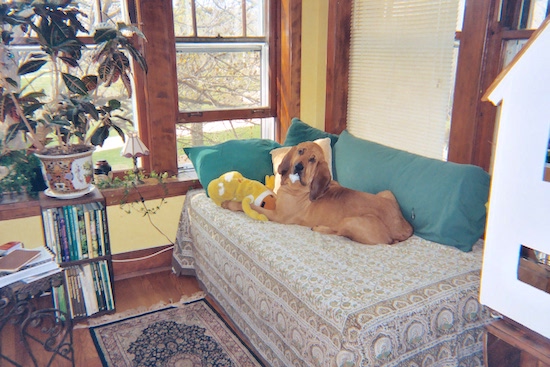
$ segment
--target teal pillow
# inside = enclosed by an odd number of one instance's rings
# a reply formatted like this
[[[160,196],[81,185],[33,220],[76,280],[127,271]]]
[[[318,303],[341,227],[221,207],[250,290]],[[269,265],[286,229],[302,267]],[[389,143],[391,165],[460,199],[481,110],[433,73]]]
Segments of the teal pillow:
[[[486,204],[488,197],[490,177],[484,170],[476,166],[452,163],[424,157],[354,137],[349,132],[345,131],[340,134],[339,139],[334,148],[335,179],[343,186],[366,192],[375,193],[385,190],[391,190],[397,198],[404,216],[413,226],[415,234],[428,240],[456,247],[463,251],[470,251],[473,245],[484,233],[486,217]]]
[[[302,142],[309,141],[313,141],[322,138],[330,137],[331,141],[331,147],[333,148],[336,143],[338,139],[338,135],[325,132],[319,129],[313,127],[305,123],[296,117],[291,120],[291,124],[288,130],[283,146],[294,146]]]
[[[281,145],[275,141],[268,139],[246,139],[244,140],[230,140],[220,144],[212,146],[201,146],[184,148],[184,151],[192,162],[201,185],[206,188],[210,182],[228,171],[238,171],[245,177],[250,179],[259,181],[265,184],[265,175],[273,175],[273,169],[270,150],[281,147]]]

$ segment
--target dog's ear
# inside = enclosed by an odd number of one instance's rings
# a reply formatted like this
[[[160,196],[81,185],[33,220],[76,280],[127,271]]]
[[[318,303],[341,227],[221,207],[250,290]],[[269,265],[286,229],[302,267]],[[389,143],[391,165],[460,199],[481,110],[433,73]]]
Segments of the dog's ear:
[[[321,160],[317,165],[313,178],[310,185],[310,192],[309,196],[311,201],[314,201],[321,197],[327,190],[329,186],[331,181],[331,177],[327,162]]]
[[[295,153],[296,149],[296,147],[292,147],[283,158],[278,168],[278,172],[281,176],[281,184],[283,184],[291,168],[291,163],[292,157]]]

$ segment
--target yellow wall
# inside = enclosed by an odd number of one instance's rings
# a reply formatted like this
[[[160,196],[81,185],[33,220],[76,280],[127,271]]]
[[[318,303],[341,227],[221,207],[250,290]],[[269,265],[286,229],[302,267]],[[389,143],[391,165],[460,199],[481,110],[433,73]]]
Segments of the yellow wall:
[[[324,131],[325,105],[326,88],[327,32],[328,6],[328,0],[303,0],[302,5],[302,47],[301,62],[302,66],[301,71],[302,75],[301,80],[301,113],[300,118],[305,122]]]
[[[327,22],[328,16],[328,0],[303,0],[302,41],[301,113],[300,118],[305,122],[324,131],[326,73],[326,62]],[[121,211],[118,206],[109,206],[108,213],[112,253],[114,254],[169,244],[168,240],[156,231],[147,218],[135,211],[130,214]],[[23,242],[27,248],[37,247],[43,244],[42,224],[39,216],[21,219],[0,221],[0,244],[10,241],[18,240]],[[159,227],[174,242],[184,196],[168,199],[157,214],[152,216],[153,223]],[[154,200],[145,203],[150,206],[156,206],[158,201]]]
[[[176,232],[183,203],[185,196],[167,198],[159,211],[151,216],[153,223],[163,232],[167,235],[170,241],[156,230],[146,217],[134,209],[129,215],[117,206],[108,206],[107,213],[109,224],[112,255],[120,253],[165,245],[175,241]],[[11,241],[22,241],[26,248],[33,248],[44,244],[41,218],[39,216],[20,219],[0,221],[0,244]],[[148,207],[158,206],[159,200],[145,201]]]
[[[8,220],[0,221],[0,244],[12,241],[18,241],[22,242],[26,248],[33,248],[42,245],[44,241],[43,236],[41,218],[37,216],[35,217],[31,217],[19,219]]]

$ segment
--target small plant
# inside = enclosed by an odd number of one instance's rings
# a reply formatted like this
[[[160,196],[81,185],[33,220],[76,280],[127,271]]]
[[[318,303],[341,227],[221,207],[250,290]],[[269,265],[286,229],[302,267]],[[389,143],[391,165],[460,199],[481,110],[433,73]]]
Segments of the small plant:
[[[137,175],[131,170],[126,172],[122,178],[116,177],[109,177],[99,181],[96,185],[101,189],[124,188],[124,192],[122,197],[120,200],[120,208],[128,214],[132,212],[132,210],[142,213],[144,216],[157,213],[166,201],[164,197],[168,192],[164,181],[168,178],[168,173],[159,174],[153,171],[149,175],[145,175],[143,172],[139,171]],[[135,182],[142,182],[149,179],[156,181],[156,184],[160,185],[164,191],[164,196],[160,199],[159,204],[151,208],[147,206],[144,199],[139,190],[139,185]],[[134,192],[138,194],[140,200],[134,201],[129,201],[129,197]]]
[[[18,150],[5,153],[7,154],[0,155],[0,200],[4,194],[20,194],[24,192],[32,192],[33,186],[38,184],[40,174],[39,169],[40,162],[34,155],[25,153],[24,151]],[[43,187],[41,186],[36,189],[43,189]]]

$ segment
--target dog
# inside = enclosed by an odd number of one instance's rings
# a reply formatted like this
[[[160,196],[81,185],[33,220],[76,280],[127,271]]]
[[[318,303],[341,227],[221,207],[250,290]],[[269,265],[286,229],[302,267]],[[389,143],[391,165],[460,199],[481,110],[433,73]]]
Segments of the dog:
[[[402,215],[397,200],[391,191],[383,191],[377,194],[372,194],[345,188],[332,179],[327,162],[320,146],[312,142],[303,142],[292,148],[286,155],[278,168],[278,172],[281,176],[281,186],[276,194],[275,208],[270,210],[256,206],[253,208],[264,215],[271,221],[286,224],[296,224],[310,227],[315,231],[327,234],[334,234],[347,237],[354,241],[366,244],[392,244],[406,240],[413,234],[413,228]]]

